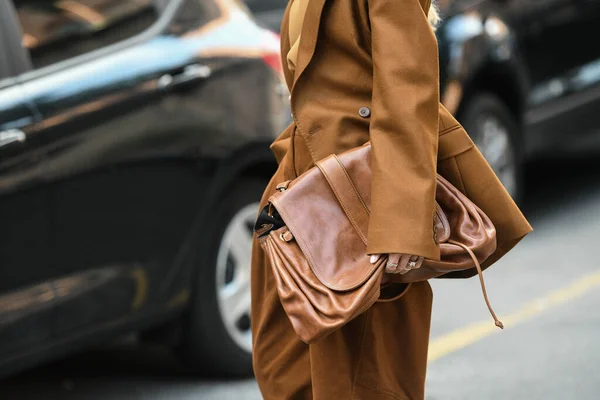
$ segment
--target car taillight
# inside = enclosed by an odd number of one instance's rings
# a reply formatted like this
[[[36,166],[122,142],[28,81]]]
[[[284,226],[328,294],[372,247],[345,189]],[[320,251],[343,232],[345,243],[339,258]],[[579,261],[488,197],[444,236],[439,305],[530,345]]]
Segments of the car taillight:
[[[281,62],[280,49],[280,36],[272,31],[265,30],[264,40],[264,44],[266,51],[262,58],[265,63],[275,71],[283,78],[283,67]]]
[[[266,64],[274,70],[280,75],[283,76],[283,67],[281,63],[280,53],[276,53],[278,54],[268,53],[270,54],[263,55],[262,59]]]

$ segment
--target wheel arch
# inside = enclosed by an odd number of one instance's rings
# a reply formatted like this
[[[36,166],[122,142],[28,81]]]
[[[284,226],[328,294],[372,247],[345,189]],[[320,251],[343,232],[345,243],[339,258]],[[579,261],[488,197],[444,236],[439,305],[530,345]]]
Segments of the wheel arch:
[[[487,92],[495,95],[499,97],[509,109],[521,128],[522,127],[524,118],[525,106],[525,90],[520,82],[520,78],[516,72],[512,72],[511,69],[500,64],[496,65],[489,63],[484,66],[466,82],[462,98],[456,113],[459,119],[467,103],[476,93]]]
[[[180,357],[189,365],[205,374],[216,375],[226,373],[233,376],[247,376],[251,371],[251,356],[244,352],[239,344],[233,345],[235,338],[226,333],[228,328],[224,321],[207,330],[203,326],[216,318],[218,311],[218,296],[206,287],[202,287],[198,282],[210,282],[213,277],[209,271],[214,256],[218,257],[218,253],[213,253],[214,246],[218,241],[226,219],[218,217],[225,204],[239,202],[241,197],[258,201],[258,195],[265,189],[260,187],[263,182],[265,187],[276,168],[276,162],[269,148],[269,143],[256,142],[236,149],[219,161],[216,172],[211,180],[209,199],[204,210],[200,210],[188,239],[188,243],[198,243],[198,240],[204,240],[204,246],[189,246],[187,254],[190,298],[179,326],[181,333],[174,346]],[[215,340],[224,341],[227,334],[227,345],[219,350],[220,362],[214,362],[215,352],[211,350],[216,348]],[[219,334],[214,334],[216,328]]]
[[[195,285],[202,270],[205,253],[198,251],[198,240],[202,239],[203,233],[214,232],[212,216],[214,210],[226,195],[236,196],[236,184],[242,180],[264,180],[265,186],[277,167],[276,161],[269,148],[270,142],[263,140],[250,143],[229,151],[226,155],[222,156],[211,169],[212,176],[209,185],[206,189],[207,197],[194,219],[180,250],[179,256],[180,264],[176,266],[178,275],[186,277],[180,281],[185,281],[187,297],[181,315],[165,324],[154,328],[147,336],[160,343],[164,343],[175,349],[180,355],[184,354],[184,344],[189,342],[190,317],[194,304],[195,297],[200,295],[198,289]],[[234,375],[245,376],[246,369],[237,370]],[[216,368],[212,372],[205,369],[204,373],[219,373],[223,370]]]
[[[277,164],[274,156],[269,147],[271,142],[259,141],[241,147],[228,154],[220,163],[215,179],[218,182],[225,182],[232,183],[239,177],[263,179],[269,180],[276,170]]]
[[[195,251],[195,242],[200,238],[210,222],[213,209],[219,205],[224,196],[230,195],[235,196],[236,192],[236,184],[241,179],[253,179],[264,180],[265,187],[277,166],[276,161],[269,148],[269,143],[265,141],[256,141],[250,144],[242,146],[221,157],[215,164],[207,168],[212,177],[204,190],[205,196],[199,205],[195,215],[191,216],[192,221],[177,254],[173,268],[173,279],[162,281],[161,293],[173,293],[179,290],[178,285],[182,282],[190,282],[195,273],[195,259],[197,255]],[[174,278],[183,276],[186,278]]]

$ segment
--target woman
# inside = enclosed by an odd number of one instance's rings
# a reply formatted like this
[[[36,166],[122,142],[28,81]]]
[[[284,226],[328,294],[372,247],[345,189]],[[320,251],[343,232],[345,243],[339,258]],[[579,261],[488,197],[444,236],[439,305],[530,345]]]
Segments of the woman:
[[[294,120],[271,147],[280,165],[263,196],[262,208],[278,183],[292,179],[314,166],[315,162],[333,153],[340,153],[371,140],[372,146],[371,214],[368,235],[368,252],[374,256],[389,255],[387,273],[400,274],[419,267],[423,258],[439,259],[439,248],[433,235],[433,217],[435,209],[435,181],[436,170],[466,194],[487,213],[497,228],[498,250],[483,267],[488,266],[514,246],[531,228],[460,125],[439,103],[437,43],[431,24],[438,20],[429,0],[292,0],[285,13],[281,30],[283,66],[289,89]],[[255,375],[266,400],[303,399],[331,400],[344,399],[423,399],[432,301],[432,293],[428,282],[413,283],[397,301],[377,304],[342,328],[314,344],[308,345],[298,340],[279,301],[271,267],[255,240],[252,264],[252,322]],[[453,277],[473,276],[473,270]]]

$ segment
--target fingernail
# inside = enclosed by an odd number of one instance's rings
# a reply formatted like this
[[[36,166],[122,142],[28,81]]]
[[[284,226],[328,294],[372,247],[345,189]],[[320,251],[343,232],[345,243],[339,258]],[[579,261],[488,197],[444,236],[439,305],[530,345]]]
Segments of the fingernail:
[[[374,264],[375,263],[376,263],[378,257],[376,255],[372,255],[370,258],[370,262]]]

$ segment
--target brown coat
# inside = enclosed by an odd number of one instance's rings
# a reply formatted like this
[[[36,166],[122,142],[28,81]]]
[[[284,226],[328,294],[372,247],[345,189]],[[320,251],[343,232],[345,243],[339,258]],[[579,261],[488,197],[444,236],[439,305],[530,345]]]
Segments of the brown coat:
[[[437,42],[426,18],[431,0],[310,0],[303,25],[295,75],[284,66],[286,80],[290,89],[294,121],[271,146],[281,166],[264,194],[263,205],[278,182],[293,178],[312,167],[317,160],[371,141],[373,150],[371,215],[368,236],[370,253],[407,253],[433,258],[439,258],[439,249],[433,238],[435,175],[437,171],[465,193],[489,215],[498,230],[498,250],[486,267],[513,247],[531,228],[461,126],[439,103]],[[403,298],[391,303],[379,303],[345,327],[313,345],[307,346],[297,339],[279,303],[270,266],[259,247],[254,245],[252,270],[252,319],[255,371],[263,396],[268,399],[423,399],[432,295],[428,282],[414,283]],[[287,10],[282,27],[282,55],[288,55]],[[469,271],[456,277],[467,277],[474,273]]]

